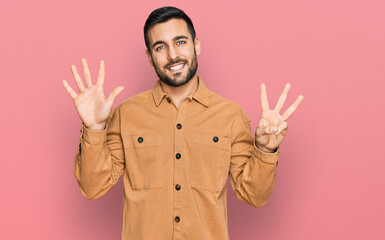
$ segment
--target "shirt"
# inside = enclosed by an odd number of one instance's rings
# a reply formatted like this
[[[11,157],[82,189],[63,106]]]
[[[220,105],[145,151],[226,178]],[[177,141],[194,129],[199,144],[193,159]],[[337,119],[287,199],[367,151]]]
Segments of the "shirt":
[[[169,94],[163,91],[159,79],[154,88],[126,100],[111,111],[107,121],[105,130],[91,130],[82,125],[78,152],[75,158],[74,172],[82,194],[89,199],[96,199],[107,193],[117,182],[123,174],[124,192],[122,240],[229,240],[227,214],[227,179],[229,175],[232,188],[238,199],[254,207],[258,207],[264,205],[273,191],[278,161],[279,147],[272,153],[263,152],[256,147],[255,140],[250,128],[250,120],[238,104],[224,98],[208,89],[202,80],[198,75],[198,87],[195,93],[190,95],[176,108]]]

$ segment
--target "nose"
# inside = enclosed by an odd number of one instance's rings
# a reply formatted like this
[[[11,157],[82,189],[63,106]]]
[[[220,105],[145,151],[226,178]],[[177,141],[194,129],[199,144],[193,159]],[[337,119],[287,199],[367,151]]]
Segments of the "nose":
[[[169,60],[174,60],[179,57],[179,53],[177,48],[174,46],[170,46],[168,49],[168,56]]]

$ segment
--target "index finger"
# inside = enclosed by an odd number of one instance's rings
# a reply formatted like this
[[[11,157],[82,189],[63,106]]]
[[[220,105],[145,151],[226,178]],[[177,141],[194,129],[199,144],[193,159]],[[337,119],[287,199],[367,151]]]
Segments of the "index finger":
[[[295,101],[285,112],[282,116],[284,121],[290,117],[290,115],[294,113],[294,111],[295,111],[302,101],[304,97],[302,96],[304,95],[300,95]]]
[[[261,102],[262,112],[265,111],[269,110],[268,100],[267,95],[266,88],[265,84],[262,83],[260,89],[260,96]]]

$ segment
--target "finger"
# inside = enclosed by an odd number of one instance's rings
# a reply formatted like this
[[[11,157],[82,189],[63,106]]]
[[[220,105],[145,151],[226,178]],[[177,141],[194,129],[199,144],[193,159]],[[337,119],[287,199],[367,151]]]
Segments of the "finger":
[[[85,58],[82,58],[81,61],[83,69],[84,76],[87,87],[91,87],[92,86],[91,75],[90,71],[89,70],[88,65]]]
[[[277,131],[277,127],[275,126],[269,126],[265,128],[265,132],[268,134],[271,134]]]
[[[263,127],[258,127],[256,131],[256,135],[259,136],[265,135],[266,133],[265,132],[265,128]]]
[[[85,89],[81,78],[77,71],[76,67],[75,65],[71,65],[71,70],[74,77],[79,90],[80,90],[80,92],[84,91],[84,89]]]
[[[289,91],[291,86],[289,83],[287,83],[284,88],[282,93],[281,94],[279,98],[276,106],[274,110],[275,111],[279,113],[279,112],[283,106],[287,97]]]
[[[304,97],[301,94],[295,101],[286,111],[282,116],[284,121],[290,117],[290,115],[294,113],[294,111],[295,111],[302,101]]]
[[[285,130],[283,130],[282,133],[282,134],[276,135],[276,142],[281,143],[283,140],[286,134],[283,134],[283,133]]]
[[[74,99],[78,96],[74,90],[70,87],[66,80],[62,80],[62,83],[65,88],[72,98]]]
[[[266,120],[267,119],[262,118],[259,122],[258,126],[260,126],[264,127],[268,126],[268,124]]]
[[[257,128],[257,136],[265,135],[270,134],[271,134],[277,131],[277,127],[275,126],[270,126],[266,127],[261,127]]]
[[[124,88],[123,86],[120,86],[114,89],[113,90],[108,97],[106,101],[109,102],[107,101],[111,101],[113,103],[115,99],[121,92]]]
[[[99,69],[98,77],[97,82],[98,85],[102,85],[104,84],[105,74],[105,62],[102,60],[100,60]]]
[[[281,133],[284,135],[286,135],[287,131],[287,129],[288,125],[286,121],[285,121],[280,124],[282,125],[280,125],[275,133],[275,135],[277,135]],[[283,131],[284,130],[286,131]]]
[[[261,84],[260,91],[261,97],[260,95],[261,99],[261,102],[262,112],[265,111],[269,110],[269,108],[267,96],[266,88],[265,84]]]

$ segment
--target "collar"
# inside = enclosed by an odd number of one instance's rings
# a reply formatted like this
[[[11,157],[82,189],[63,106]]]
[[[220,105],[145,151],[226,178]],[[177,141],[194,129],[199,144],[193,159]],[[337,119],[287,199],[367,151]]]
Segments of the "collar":
[[[198,75],[198,88],[196,92],[186,97],[191,100],[193,99],[200,103],[206,107],[208,107],[209,101],[209,90],[203,81]],[[170,97],[170,95],[162,90],[160,82],[162,81],[159,78],[158,80],[152,91],[152,94],[155,105],[158,107],[163,99],[166,98]]]

